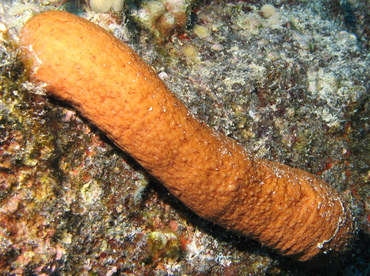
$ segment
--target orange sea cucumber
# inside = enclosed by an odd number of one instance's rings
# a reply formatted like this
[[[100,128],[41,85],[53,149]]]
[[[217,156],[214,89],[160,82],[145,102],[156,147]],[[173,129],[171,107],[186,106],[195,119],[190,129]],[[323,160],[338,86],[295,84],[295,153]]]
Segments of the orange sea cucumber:
[[[21,57],[29,71],[31,81],[44,82],[49,93],[68,102],[103,131],[116,145],[136,159],[144,168],[163,183],[166,188],[197,214],[224,227],[253,238],[268,246],[302,261],[309,260],[321,253],[340,252],[346,249],[354,231],[352,217],[346,203],[337,192],[322,180],[309,173],[274,162],[260,159],[250,154],[233,140],[215,132],[192,116],[184,104],[173,95],[150,67],[128,46],[98,26],[84,19],[63,11],[49,11],[33,17],[23,28],[20,41]]]

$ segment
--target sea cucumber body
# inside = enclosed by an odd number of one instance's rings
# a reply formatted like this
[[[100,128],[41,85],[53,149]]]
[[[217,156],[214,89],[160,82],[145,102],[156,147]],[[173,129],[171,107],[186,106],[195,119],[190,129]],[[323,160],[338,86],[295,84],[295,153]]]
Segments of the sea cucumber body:
[[[338,252],[345,250],[353,232],[352,217],[340,195],[326,183],[312,174],[277,163],[256,158],[231,139],[215,132],[192,116],[182,102],[173,95],[150,67],[127,45],[93,23],[65,12],[49,11],[38,15],[31,19],[22,30],[20,46],[22,59],[29,70],[31,81],[46,83],[48,92],[60,99],[67,101],[104,132],[116,145],[136,159],[144,168],[163,183],[166,188],[197,214],[224,227],[258,240],[263,244],[302,261],[311,259],[319,253]]]

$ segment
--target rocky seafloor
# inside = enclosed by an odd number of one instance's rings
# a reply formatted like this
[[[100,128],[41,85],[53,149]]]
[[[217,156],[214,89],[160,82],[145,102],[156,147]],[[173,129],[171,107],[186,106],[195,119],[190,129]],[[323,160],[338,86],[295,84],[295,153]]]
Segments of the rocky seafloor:
[[[140,12],[140,1],[127,1],[118,14],[96,12],[82,3],[69,2],[60,6],[54,1],[5,1],[0,4],[0,222],[0,275],[368,275],[370,271],[370,84],[369,1],[296,0],[254,1],[190,1],[181,12],[188,17],[186,26],[174,26],[173,32],[158,32],[158,24],[143,24],[137,16]],[[23,67],[17,56],[17,35],[22,25],[33,14],[54,8],[70,10],[103,26],[128,43],[154,68],[169,87],[188,106],[192,113],[216,130],[233,138],[259,157],[277,161],[318,174],[347,198],[357,222],[358,236],[352,250],[338,260],[323,264],[318,270],[280,255],[254,241],[225,230],[196,216],[168,192],[130,157],[117,148],[96,128],[65,103],[44,95],[42,89],[29,83]],[[276,8],[269,13],[262,7],[269,3]],[[167,0],[160,3],[180,2]]]

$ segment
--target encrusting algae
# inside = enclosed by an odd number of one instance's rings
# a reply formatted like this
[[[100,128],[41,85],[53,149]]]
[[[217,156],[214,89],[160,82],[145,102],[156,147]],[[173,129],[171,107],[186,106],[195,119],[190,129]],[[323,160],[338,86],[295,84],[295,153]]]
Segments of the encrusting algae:
[[[197,214],[226,228],[256,239],[263,244],[302,261],[309,260],[322,254],[339,254],[347,249],[354,232],[352,217],[346,203],[337,192],[322,180],[309,173],[277,163],[260,159],[251,155],[230,138],[216,133],[193,117],[185,106],[170,92],[166,86],[133,50],[101,28],[88,21],[65,12],[49,11],[33,17],[22,30],[20,46],[22,51],[22,58],[29,70],[31,81],[46,83],[48,92],[60,99],[67,101],[97,126],[122,149],[133,157],[154,176],[162,182],[166,188]]]

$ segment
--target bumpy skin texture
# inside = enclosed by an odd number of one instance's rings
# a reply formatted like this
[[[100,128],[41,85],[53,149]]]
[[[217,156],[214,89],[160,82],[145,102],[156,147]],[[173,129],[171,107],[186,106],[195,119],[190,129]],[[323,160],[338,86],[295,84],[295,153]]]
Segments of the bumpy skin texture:
[[[351,214],[339,194],[322,180],[307,172],[252,156],[234,141],[222,135],[213,132],[209,127],[195,119],[184,105],[173,95],[150,67],[129,47],[101,28],[79,17],[60,11],[49,11],[33,17],[23,28],[20,41],[21,57],[30,71],[30,79],[35,82],[45,82],[51,94],[70,103],[104,132],[119,147],[133,157],[186,205],[200,216],[224,227],[253,238],[268,246],[302,261],[308,260],[321,253],[340,252],[346,249],[354,231]]]

